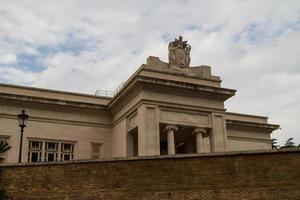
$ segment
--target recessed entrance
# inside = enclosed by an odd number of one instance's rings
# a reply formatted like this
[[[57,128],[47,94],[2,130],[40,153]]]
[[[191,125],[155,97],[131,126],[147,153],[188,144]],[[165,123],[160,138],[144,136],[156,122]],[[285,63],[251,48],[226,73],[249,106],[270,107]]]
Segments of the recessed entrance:
[[[180,126],[178,130],[175,134],[175,153],[178,154],[196,153],[196,146],[195,135],[192,134],[194,129],[193,127],[181,126]]]
[[[175,147],[175,153],[178,154],[196,153],[196,146],[195,135],[192,134],[194,129],[194,127],[182,126],[178,126],[177,124],[178,129],[179,130],[174,133]],[[160,124],[160,155],[164,155],[168,154],[168,144],[167,137],[166,133],[164,129],[166,126],[166,124]]]

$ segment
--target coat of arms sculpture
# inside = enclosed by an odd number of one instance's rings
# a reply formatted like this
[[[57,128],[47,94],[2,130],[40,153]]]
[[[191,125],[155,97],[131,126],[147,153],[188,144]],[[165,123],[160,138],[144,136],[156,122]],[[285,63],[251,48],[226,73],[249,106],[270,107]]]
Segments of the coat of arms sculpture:
[[[179,35],[179,39],[175,38],[175,40],[169,43],[168,49],[169,51],[169,63],[170,67],[175,67],[184,68],[189,67],[190,61],[191,60],[190,55],[191,47],[188,43],[187,45],[187,41],[183,41],[183,37]]]

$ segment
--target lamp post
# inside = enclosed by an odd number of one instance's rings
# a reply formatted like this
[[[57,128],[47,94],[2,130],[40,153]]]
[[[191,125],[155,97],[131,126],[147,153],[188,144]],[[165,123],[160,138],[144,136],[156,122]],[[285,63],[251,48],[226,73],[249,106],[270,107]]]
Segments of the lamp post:
[[[29,116],[30,115],[25,114],[25,110],[22,110],[22,113],[18,115],[18,118],[19,126],[21,129],[20,141],[19,156],[19,162],[18,160],[19,164],[21,162],[22,152],[23,135],[24,129],[26,126]]]

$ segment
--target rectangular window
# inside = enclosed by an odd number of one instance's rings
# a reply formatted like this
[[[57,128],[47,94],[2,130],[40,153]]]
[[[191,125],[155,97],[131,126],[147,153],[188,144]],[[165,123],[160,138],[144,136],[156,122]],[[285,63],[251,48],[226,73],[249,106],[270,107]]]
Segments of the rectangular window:
[[[30,149],[33,150],[41,150],[42,148],[42,142],[40,141],[30,141]]]
[[[58,161],[58,144],[60,143],[54,142],[46,142],[45,145],[45,154],[44,161],[52,162],[53,161]]]
[[[58,149],[58,143],[52,142],[46,142],[46,150],[49,151],[57,151]]]
[[[61,160],[73,160],[74,158],[74,144],[68,143],[61,143]]]
[[[40,152],[31,152],[31,162],[39,162],[40,160],[41,155]]]
[[[69,160],[73,160],[74,158],[74,144],[69,142],[50,141],[44,140],[38,141],[40,140],[29,140],[28,163],[29,162],[39,162],[44,161],[49,162],[58,161]]]
[[[42,146],[43,142],[41,141],[29,141],[29,145],[28,158],[28,162],[41,162],[42,156]]]
[[[64,152],[69,153],[67,152],[72,153],[73,151],[73,146],[75,145],[67,143],[62,143],[62,150],[60,151]]]
[[[99,159],[101,156],[101,152],[102,144],[98,143],[92,143],[92,157],[91,155],[92,159]]]

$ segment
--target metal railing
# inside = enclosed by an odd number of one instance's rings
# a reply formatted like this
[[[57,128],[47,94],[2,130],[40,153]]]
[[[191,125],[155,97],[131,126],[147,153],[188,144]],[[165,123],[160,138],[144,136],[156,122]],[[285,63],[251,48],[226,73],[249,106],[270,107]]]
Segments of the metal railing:
[[[95,91],[95,95],[97,96],[108,97],[113,97],[123,88],[124,84],[122,81],[122,85],[121,83],[114,91],[105,90],[101,90],[99,89]]]
[[[99,89],[95,91],[95,95],[97,96],[112,97],[115,95],[114,91],[103,90],[99,90]]]

